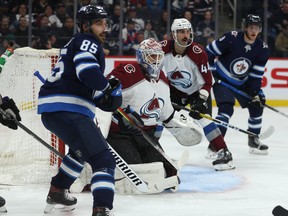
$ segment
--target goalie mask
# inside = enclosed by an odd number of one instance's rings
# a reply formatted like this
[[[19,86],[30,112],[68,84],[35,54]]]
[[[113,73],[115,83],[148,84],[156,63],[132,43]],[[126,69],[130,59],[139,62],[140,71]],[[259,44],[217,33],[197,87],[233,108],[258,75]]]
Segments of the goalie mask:
[[[193,41],[193,29],[191,24],[187,19],[183,18],[178,18],[180,19],[174,19],[174,20],[171,26],[171,30],[173,37],[173,38],[177,44],[178,45],[181,47],[187,47],[191,45]],[[177,36],[177,32],[178,30],[182,30],[184,29],[188,29],[190,31],[190,35],[189,42],[187,45],[181,45],[181,43],[179,43]]]
[[[160,71],[160,67],[161,67],[164,56],[164,51],[163,53],[162,46],[157,41],[152,38],[144,40],[140,43],[139,47],[136,52],[136,57],[139,64],[142,65],[147,73],[147,75],[151,77],[151,78],[158,79]]]
[[[76,18],[77,24],[79,28],[82,33],[84,32],[83,26],[81,25],[86,24],[89,29],[93,20],[106,19],[106,30],[109,31],[111,30],[111,23],[108,17],[107,13],[102,6],[90,5],[85,6],[81,7],[77,14]]]

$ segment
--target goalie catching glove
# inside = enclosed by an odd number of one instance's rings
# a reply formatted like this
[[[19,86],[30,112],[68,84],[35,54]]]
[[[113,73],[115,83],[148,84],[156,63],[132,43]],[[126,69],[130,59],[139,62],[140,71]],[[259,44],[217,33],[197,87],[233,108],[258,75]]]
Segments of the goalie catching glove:
[[[113,77],[108,80],[109,84],[103,91],[97,91],[94,96],[93,100],[97,107],[104,111],[106,111],[110,112],[115,110],[121,106],[122,102],[122,85],[118,79],[114,77]]]
[[[21,116],[20,118],[19,110],[14,101],[14,100],[7,97],[2,98],[0,94],[0,107],[4,112],[5,110],[5,114],[3,113],[0,114],[0,122],[4,125],[10,128],[15,130],[18,129],[18,126],[16,121],[14,120],[21,121]]]

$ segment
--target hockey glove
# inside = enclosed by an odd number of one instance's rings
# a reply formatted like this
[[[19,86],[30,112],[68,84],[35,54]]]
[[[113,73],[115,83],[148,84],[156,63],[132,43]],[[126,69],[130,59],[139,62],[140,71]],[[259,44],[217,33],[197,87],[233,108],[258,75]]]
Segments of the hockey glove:
[[[133,136],[142,136],[142,132],[140,131],[138,127],[143,127],[144,123],[139,114],[131,109],[129,105],[128,107],[123,109],[123,110],[127,115],[135,124],[135,125],[130,123],[128,119],[126,119],[126,117],[119,113],[116,114],[118,121],[118,125],[121,131],[121,133]]]
[[[0,108],[7,113],[3,114],[0,114],[0,122],[4,125],[14,130],[18,129],[18,126],[15,120],[20,121],[21,121],[21,116],[20,118],[19,110],[15,103],[13,99],[11,99],[8,97],[6,97],[2,98],[4,99],[0,98]]]
[[[259,95],[254,96],[252,100],[248,103],[252,106],[256,108],[256,107],[259,108],[264,106],[266,102],[266,99],[264,94],[262,90],[260,90],[258,94]]]
[[[94,98],[94,101],[98,108],[99,108],[104,111],[109,111],[107,112],[113,111],[120,107],[122,103],[122,86],[120,82],[117,78],[113,77],[108,80],[109,84],[109,86],[103,91]]]
[[[193,98],[191,101],[191,110],[189,114],[192,118],[198,120],[202,118],[199,113],[204,114],[208,113],[208,109],[207,98],[206,96],[199,93],[197,97]]]

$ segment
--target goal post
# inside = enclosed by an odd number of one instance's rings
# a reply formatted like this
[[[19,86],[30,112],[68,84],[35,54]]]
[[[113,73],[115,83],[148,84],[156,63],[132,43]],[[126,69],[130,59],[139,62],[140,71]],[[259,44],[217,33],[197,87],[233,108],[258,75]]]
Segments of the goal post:
[[[40,71],[42,76],[46,78],[51,73],[51,69],[57,61],[59,49],[42,50],[38,50],[26,47],[15,50],[13,55],[8,58],[0,75],[0,92],[2,96],[7,96],[12,97],[19,109],[22,121],[20,122],[60,152],[65,155],[65,144],[45,128],[42,123],[40,117],[37,113],[37,103],[38,93],[42,84],[40,80],[32,74],[36,71]],[[56,155],[20,128],[17,130],[12,130],[6,127],[0,125],[0,184],[24,184],[47,183],[51,181],[51,177],[57,172],[61,159]]]

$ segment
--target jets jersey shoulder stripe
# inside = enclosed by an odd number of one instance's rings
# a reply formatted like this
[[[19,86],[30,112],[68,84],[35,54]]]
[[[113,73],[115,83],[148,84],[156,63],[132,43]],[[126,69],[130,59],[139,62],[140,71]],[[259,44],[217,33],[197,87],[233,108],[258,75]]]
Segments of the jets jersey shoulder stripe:
[[[208,54],[209,58],[209,63],[212,69],[213,73],[215,77],[220,79],[224,79],[236,86],[240,86],[247,82],[253,82],[253,85],[257,86],[257,88],[260,88],[263,76],[266,63],[269,57],[269,50],[267,44],[259,38],[252,44],[247,44],[244,39],[244,32],[231,31],[225,34],[220,38],[207,45],[206,50]],[[214,59],[218,56],[217,60]]]
[[[57,62],[55,66],[52,70],[52,75],[48,77],[45,83],[40,89],[39,96],[38,113],[48,112],[63,111],[78,112],[93,118],[95,114],[95,105],[93,102],[93,96],[96,91],[100,91],[104,89],[108,86],[108,82],[103,74],[105,69],[105,60],[102,46],[98,40],[91,34],[78,33],[60,50],[60,54]]]

